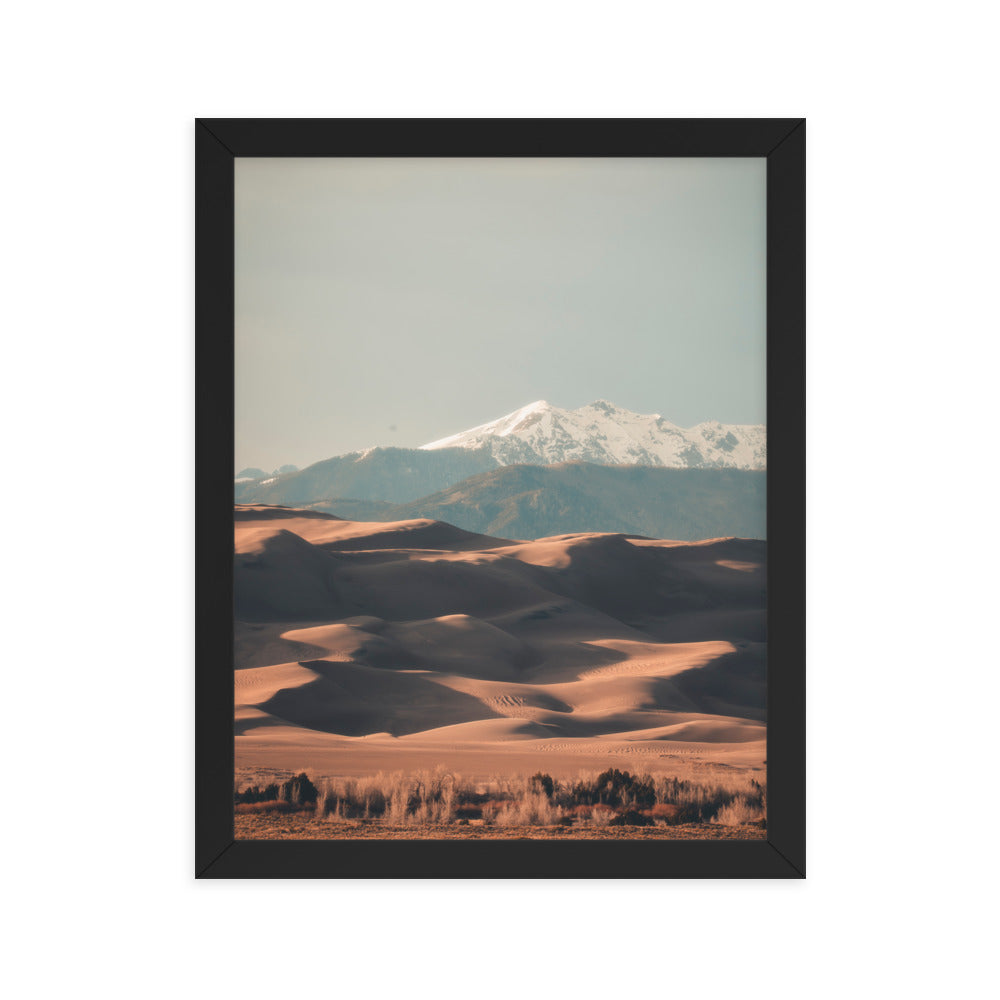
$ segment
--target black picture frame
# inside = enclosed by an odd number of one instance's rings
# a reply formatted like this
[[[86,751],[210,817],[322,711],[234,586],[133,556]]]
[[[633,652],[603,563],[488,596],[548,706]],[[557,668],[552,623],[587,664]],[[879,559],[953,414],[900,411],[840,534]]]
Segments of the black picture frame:
[[[196,119],[196,877],[257,877],[610,878],[803,878],[805,871],[805,119]],[[767,302],[768,560],[767,747],[768,793],[767,839],[759,841],[373,841],[251,841],[234,839],[232,464],[234,444],[234,162],[238,156],[271,157],[405,156],[550,157],[767,157]]]

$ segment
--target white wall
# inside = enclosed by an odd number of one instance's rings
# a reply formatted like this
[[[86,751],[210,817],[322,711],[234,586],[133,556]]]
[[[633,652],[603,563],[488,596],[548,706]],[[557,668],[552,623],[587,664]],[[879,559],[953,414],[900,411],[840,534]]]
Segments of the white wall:
[[[506,3],[21,3],[5,15],[3,213],[5,373],[4,575],[7,583],[3,747],[8,799],[7,941],[23,996],[59,996],[91,980],[104,996],[280,995],[285,991],[593,996],[643,990],[666,996],[980,995],[985,982],[995,834],[995,441],[997,208],[994,56],[987,4],[838,3]],[[467,884],[194,883],[192,877],[193,120],[195,116],[809,116],[810,704],[809,880],[805,883]],[[157,803],[116,806],[138,785],[151,788]],[[53,786],[38,797],[31,790],[38,774]]]

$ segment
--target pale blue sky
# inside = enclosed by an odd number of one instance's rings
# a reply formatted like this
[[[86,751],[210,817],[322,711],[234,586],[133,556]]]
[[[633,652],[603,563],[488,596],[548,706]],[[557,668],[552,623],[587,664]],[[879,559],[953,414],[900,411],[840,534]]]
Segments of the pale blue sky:
[[[735,423],[765,422],[765,159],[274,159],[236,158],[236,467],[308,463],[372,445],[416,446],[492,419],[537,399],[572,408],[601,397],[638,412],[656,412],[684,427],[709,419]]]

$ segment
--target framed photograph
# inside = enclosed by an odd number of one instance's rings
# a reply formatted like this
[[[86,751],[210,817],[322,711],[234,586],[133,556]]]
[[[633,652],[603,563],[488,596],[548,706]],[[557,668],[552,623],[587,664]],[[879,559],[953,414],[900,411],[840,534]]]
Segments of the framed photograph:
[[[801,119],[331,120],[201,119],[196,122],[197,424],[196,876],[203,877],[805,877],[805,122]]]

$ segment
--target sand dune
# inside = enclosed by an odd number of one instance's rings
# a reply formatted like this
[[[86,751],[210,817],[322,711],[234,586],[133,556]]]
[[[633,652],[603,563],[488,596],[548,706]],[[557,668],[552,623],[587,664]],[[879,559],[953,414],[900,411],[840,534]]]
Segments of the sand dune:
[[[683,543],[612,534],[571,534],[525,542],[481,536],[429,519],[381,523],[353,522],[312,511],[238,504],[235,514],[236,701],[237,763],[242,766],[329,767],[343,773],[362,773],[367,766],[401,770],[466,757],[485,773],[523,767],[530,754],[554,772],[579,761],[632,759],[637,753],[653,761],[688,753],[709,766],[724,761],[759,768],[765,753],[765,542],[732,538]]]
[[[506,540],[473,533],[443,522],[424,519],[394,522],[354,522],[317,511],[267,507],[260,505],[236,505],[237,536],[237,542],[255,544],[256,540],[280,530],[292,531],[314,545],[331,550],[361,548],[367,549],[398,548],[438,549],[462,551],[508,544]]]

